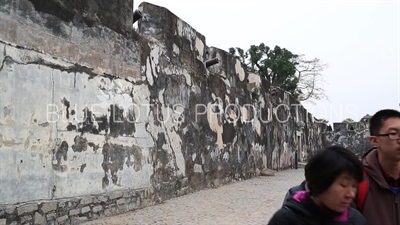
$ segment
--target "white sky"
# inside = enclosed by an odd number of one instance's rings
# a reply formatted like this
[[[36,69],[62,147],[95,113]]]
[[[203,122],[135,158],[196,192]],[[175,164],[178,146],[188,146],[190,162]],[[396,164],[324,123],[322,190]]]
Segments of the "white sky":
[[[358,121],[366,114],[373,114],[380,109],[387,108],[399,109],[400,98],[399,49],[399,1],[333,1],[323,0],[317,1],[255,0],[149,0],[147,2],[167,8],[173,13],[188,23],[195,29],[206,37],[206,45],[216,47],[228,51],[229,47],[240,47],[246,51],[252,44],[257,45],[262,42],[272,48],[276,45],[286,48],[296,54],[303,54],[307,57],[312,58],[317,57],[330,66],[323,72],[324,77],[327,82],[325,89],[330,101],[320,101],[315,105],[303,104],[315,117],[327,119],[330,123],[339,122],[346,118],[351,118]],[[137,8],[141,1],[135,0],[133,8]]]

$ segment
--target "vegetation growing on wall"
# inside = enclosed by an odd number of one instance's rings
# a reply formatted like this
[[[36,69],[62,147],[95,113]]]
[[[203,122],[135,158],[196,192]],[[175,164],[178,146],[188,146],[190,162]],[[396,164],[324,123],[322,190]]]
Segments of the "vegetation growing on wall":
[[[315,100],[328,99],[325,93],[323,86],[324,81],[322,73],[327,66],[319,58],[310,59],[306,59],[304,55],[299,54],[295,54],[285,48],[278,46],[271,48],[262,43],[258,45],[251,45],[249,49],[246,51],[238,47],[229,49],[230,53],[238,57],[240,60],[246,67],[249,72],[256,73],[265,78],[270,82],[272,86],[278,87],[292,94],[295,98],[301,102],[304,101],[312,102]]]
[[[257,85],[253,88],[251,95],[252,95],[252,99],[254,103],[259,101],[260,93],[260,87],[261,86]]]

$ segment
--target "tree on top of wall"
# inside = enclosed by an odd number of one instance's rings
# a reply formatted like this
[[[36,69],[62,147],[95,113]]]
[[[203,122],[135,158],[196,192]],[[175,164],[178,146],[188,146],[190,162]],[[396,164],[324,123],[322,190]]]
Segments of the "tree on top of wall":
[[[272,86],[278,87],[292,94],[298,101],[308,101],[313,103],[313,100],[328,99],[322,86],[325,81],[324,80],[321,73],[328,66],[322,63],[321,60],[316,58],[311,60],[306,59],[304,55],[297,55],[286,49],[276,46],[272,49],[263,43],[259,45],[251,45],[247,51],[237,47],[228,49],[230,53],[238,57],[241,62],[246,65],[247,71],[258,74],[268,80]]]
[[[350,118],[347,118],[343,120],[342,123],[355,123],[355,121],[354,120]]]

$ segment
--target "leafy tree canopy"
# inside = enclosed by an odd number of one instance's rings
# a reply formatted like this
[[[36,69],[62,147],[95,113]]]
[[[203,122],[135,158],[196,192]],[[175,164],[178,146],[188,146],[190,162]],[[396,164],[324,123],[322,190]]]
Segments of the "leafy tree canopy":
[[[347,118],[343,120],[342,123],[354,123],[355,121],[354,120],[350,118]]]
[[[256,73],[265,78],[273,85],[287,91],[300,101],[308,101],[312,102],[312,99],[317,100],[327,98],[321,85],[324,81],[321,73],[327,66],[326,64],[322,64],[320,60],[316,58],[311,60],[304,59],[304,55],[295,54],[288,50],[279,46],[276,46],[272,49],[263,43],[257,45],[251,45],[247,51],[237,47],[228,49],[230,53],[238,57],[241,62],[246,65],[249,72]]]

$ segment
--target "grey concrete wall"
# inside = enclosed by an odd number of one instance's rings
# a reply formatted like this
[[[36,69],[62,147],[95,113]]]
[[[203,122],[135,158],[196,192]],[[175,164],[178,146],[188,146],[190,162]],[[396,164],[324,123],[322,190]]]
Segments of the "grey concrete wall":
[[[110,1],[5,0],[0,2],[0,184],[0,223],[40,222],[66,224],[135,209],[194,191],[256,176],[265,168],[280,170],[293,166],[293,151],[300,150],[300,160],[305,161],[316,150],[326,145],[326,124],[314,122],[313,117],[287,93],[270,87],[267,81],[247,72],[239,60],[221,49],[207,46],[205,37],[165,8],[145,3],[139,5],[144,17],[140,20],[138,33],[131,28],[132,1]],[[262,86],[259,99],[252,99],[252,88],[256,85]],[[206,69],[205,60],[218,57],[220,62]]]

